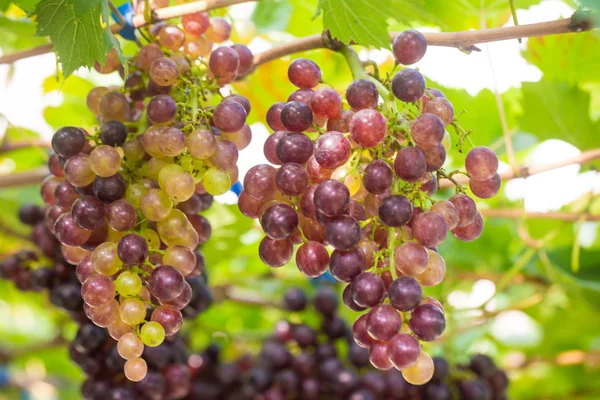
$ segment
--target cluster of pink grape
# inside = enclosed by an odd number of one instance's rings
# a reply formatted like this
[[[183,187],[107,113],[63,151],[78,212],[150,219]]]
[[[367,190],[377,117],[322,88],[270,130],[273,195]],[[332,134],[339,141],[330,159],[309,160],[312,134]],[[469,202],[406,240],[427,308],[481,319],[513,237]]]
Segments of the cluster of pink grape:
[[[348,86],[344,98],[332,88],[321,84],[321,70],[313,61],[298,58],[289,65],[288,78],[298,89],[290,95],[287,102],[274,104],[267,113],[266,122],[275,132],[264,142],[265,157],[279,168],[264,164],[253,167],[245,177],[238,207],[245,216],[258,219],[266,236],[260,244],[259,255],[266,265],[278,267],[290,262],[295,244],[299,244],[295,260],[299,270],[312,278],[325,274],[328,266],[336,280],[348,283],[343,294],[343,302],[354,311],[371,310],[356,320],[353,331],[357,344],[369,348],[371,363],[379,369],[398,368],[410,383],[423,384],[429,380],[433,370],[431,358],[421,348],[419,341],[433,341],[441,335],[446,325],[444,311],[437,300],[423,297],[423,286],[438,285],[446,274],[445,261],[436,249],[450,232],[461,241],[474,241],[483,231],[483,221],[474,201],[457,185],[457,193],[448,200],[435,201],[430,197],[437,189],[438,177],[449,177],[442,168],[446,158],[445,127],[455,122],[453,106],[439,90],[427,89],[424,77],[415,69],[405,68],[396,73],[387,85],[396,99],[381,101],[378,87],[368,79],[357,79]],[[471,192],[480,197],[489,198],[499,190],[498,159],[492,151],[484,147],[475,147],[466,156],[466,169],[471,178]],[[424,35],[412,30],[400,34],[393,42],[393,52],[399,64],[412,65],[423,57],[427,46]]]
[[[204,258],[197,248],[210,237],[211,227],[207,219],[198,214],[212,205],[213,196],[225,193],[237,179],[238,151],[250,144],[251,132],[246,119],[251,107],[247,99],[235,94],[224,97],[220,92],[221,86],[247,74],[252,68],[252,53],[243,45],[212,47],[230,38],[231,26],[223,18],[209,18],[208,13],[197,13],[182,17],[181,25],[157,24],[150,29],[154,41],[143,46],[130,64],[130,71],[123,88],[95,87],[87,97],[87,105],[97,116],[101,126],[92,134],[79,127],[62,127],[52,137],[53,154],[49,164],[52,175],[43,182],[41,189],[43,199],[48,206],[45,217],[46,225],[63,246],[63,253],[68,262],[77,265],[77,277],[82,284],[81,294],[87,316],[98,326],[107,328],[111,336],[118,341],[118,353],[127,360],[124,369],[126,377],[137,382],[146,375],[147,365],[141,356],[145,346],[157,346],[168,336],[175,335],[182,326],[182,310],[196,301],[204,301],[200,294],[194,292],[192,279],[204,271]],[[118,68],[113,54],[99,71],[105,73],[115,72]]]

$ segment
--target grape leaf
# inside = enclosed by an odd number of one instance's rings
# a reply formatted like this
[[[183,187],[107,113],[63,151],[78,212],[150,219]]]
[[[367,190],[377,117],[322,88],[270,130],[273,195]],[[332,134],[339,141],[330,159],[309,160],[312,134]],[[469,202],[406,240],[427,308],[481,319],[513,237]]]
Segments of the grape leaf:
[[[392,3],[388,0],[382,0],[375,2],[368,0],[319,0],[319,9],[323,14],[323,23],[324,29],[329,29],[332,37],[346,43],[353,41],[362,45],[384,48],[389,46],[389,39],[387,18],[388,16],[384,10],[392,10]]]
[[[101,4],[101,9],[102,21],[104,22],[105,26],[103,33],[104,40],[107,51],[114,48],[118,55],[119,59],[125,70],[124,73],[126,77],[128,74],[128,64],[124,56],[119,42],[112,32],[110,28],[109,9],[108,5],[108,1],[104,0]]]
[[[37,35],[42,36],[50,36],[62,67],[65,78],[81,66],[92,67],[96,61],[104,65],[107,47],[100,22],[100,5],[82,14],[77,14],[72,2],[65,0],[44,0],[37,5],[35,12],[38,24]]]
[[[72,0],[73,6],[75,10],[75,12],[79,15],[89,12],[91,10],[95,9],[101,2],[106,4],[108,0]]]
[[[522,115],[516,117],[521,129],[534,134],[541,140],[552,139],[562,139],[583,150],[594,148],[598,146],[597,133],[600,129],[600,123],[592,121],[589,114],[590,95],[576,87],[563,83],[543,80],[537,83],[522,83]]]
[[[259,33],[267,33],[273,31],[283,31],[287,28],[294,9],[293,5],[289,2],[285,0],[268,0],[264,1],[258,2],[251,17]]]
[[[35,25],[26,19],[11,19],[4,16],[0,16],[0,36],[2,39],[0,42],[0,47],[4,52],[8,52],[18,50],[30,48],[46,43],[47,39],[34,36],[36,30]]]
[[[41,0],[19,0],[15,1],[11,1],[13,3],[23,10],[27,12],[29,12],[33,10],[40,1]]]

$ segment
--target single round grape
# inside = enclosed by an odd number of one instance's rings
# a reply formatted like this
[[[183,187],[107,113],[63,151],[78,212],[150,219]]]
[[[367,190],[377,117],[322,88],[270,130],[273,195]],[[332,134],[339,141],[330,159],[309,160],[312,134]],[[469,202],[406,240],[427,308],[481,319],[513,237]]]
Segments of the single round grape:
[[[379,194],[383,193],[390,188],[393,182],[393,177],[394,177],[392,169],[389,164],[382,160],[374,160],[365,169],[363,177],[363,185],[368,192],[375,194]]]
[[[157,230],[162,240],[168,244],[173,241],[184,237],[190,224],[188,218],[179,210],[173,209],[167,217],[157,223]]]
[[[115,286],[117,291],[121,296],[128,297],[132,297],[138,295],[142,287],[142,282],[140,278],[137,274],[127,271],[119,274],[119,275],[115,281]]]
[[[175,84],[179,75],[179,68],[175,61],[169,58],[162,57],[153,61],[150,68],[150,76],[153,81],[157,84],[161,86],[169,86]]]
[[[254,67],[253,62],[253,54],[247,46],[243,44],[236,43],[230,47],[235,50],[239,56],[240,62],[237,72],[237,76],[244,76],[250,72],[251,72]],[[246,111],[249,112],[249,110]]]
[[[223,42],[230,38],[231,30],[231,26],[225,19],[218,17],[214,17],[210,19],[210,23],[209,27],[205,33],[206,37],[213,42],[218,43]]]
[[[121,159],[117,150],[113,147],[105,145],[102,145],[97,147],[90,153],[89,164],[94,173],[102,177],[108,177],[114,175],[120,169]]]
[[[305,104],[309,107],[311,107],[311,102],[316,92],[311,89],[299,89],[291,93],[287,100],[287,102],[291,102],[295,101],[304,103]]]
[[[416,182],[420,180],[427,171],[427,166],[425,157],[420,149],[416,147],[409,146],[401,149],[396,156],[394,163],[394,169],[398,177],[407,182]]]
[[[387,122],[384,116],[376,110],[370,109],[364,109],[355,113],[350,123],[349,130],[352,138],[360,147],[374,147],[383,142],[387,132]]]
[[[427,250],[429,259],[427,267],[423,273],[416,278],[425,286],[434,286],[442,282],[445,277],[446,271],[446,267],[445,262],[443,258],[440,254],[436,252],[431,250]]]
[[[59,185],[61,181],[58,177],[48,176],[43,181],[40,187],[40,193],[43,200],[45,204],[51,206],[55,204],[55,199],[54,194],[58,185]],[[61,207],[57,205],[55,209],[58,209],[66,211]]]
[[[465,226],[461,227],[460,225],[452,230],[453,235],[459,240],[466,242],[472,241],[476,239],[480,236],[483,231],[484,226],[483,219],[480,213],[477,210],[474,220],[469,224]]]
[[[499,175],[495,174],[492,178],[485,180],[476,180],[472,178],[469,181],[469,186],[474,195],[478,197],[483,199],[487,199],[491,198],[497,194],[500,189],[502,181]]]
[[[275,240],[268,237],[264,237],[259,246],[259,256],[265,264],[271,267],[279,267],[288,263],[292,257],[293,251],[293,242],[289,239]]]
[[[359,79],[352,82],[348,87],[346,93],[346,99],[351,108],[355,111],[357,111],[368,108],[373,109],[377,108],[379,96],[378,91],[374,83],[364,79]]]
[[[327,240],[331,246],[338,250],[349,250],[356,247],[356,246],[360,240],[362,233],[360,226],[357,220],[349,216],[336,216],[331,221],[326,224],[326,236]]]
[[[179,155],[185,150],[186,146],[186,136],[180,129],[169,127],[160,132],[160,134],[158,137],[158,147],[163,155],[170,157],[174,157]]]
[[[163,327],[160,323],[153,321],[145,322],[140,331],[140,337],[144,345],[151,347],[155,347],[159,345],[164,341],[165,337],[165,331]]]
[[[159,31],[158,38],[159,43],[165,48],[169,50],[175,51],[179,49],[183,44],[185,40],[185,35],[183,31],[178,27],[173,25],[166,25]],[[152,73],[152,66],[150,70]]]
[[[419,190],[423,191],[429,195],[430,196],[432,196],[437,192],[438,188],[438,183],[437,179],[435,175],[431,173],[428,173],[424,175],[424,177],[420,180],[421,184],[419,188]]]
[[[394,252],[395,266],[398,271],[405,275],[413,277],[417,277],[423,273],[427,267],[429,259],[428,252],[426,248],[419,244],[414,242],[405,242],[400,247],[396,248]]]
[[[217,143],[213,133],[207,130],[203,129],[196,129],[187,136],[186,141],[187,148],[191,155],[196,158],[200,159],[204,159],[208,158],[214,154],[217,149]]]
[[[392,282],[388,289],[390,304],[398,310],[401,311],[410,311],[420,304],[423,295],[423,291],[421,286],[417,280],[411,277],[403,276]]]
[[[432,211],[428,211],[416,215],[412,220],[412,224],[413,234],[416,240],[422,245],[428,247],[434,247],[440,245],[445,239],[448,231],[448,227],[443,217],[440,215]]]
[[[158,94],[149,100],[146,110],[148,118],[153,124],[167,124],[175,118],[177,111],[177,106],[175,100],[166,94]]]
[[[137,138],[136,139],[128,141],[123,144],[123,150],[125,157],[125,159],[133,161],[139,161],[143,159],[146,154],[144,148],[142,141]]]
[[[340,113],[342,103],[341,98],[335,90],[331,88],[325,87],[317,90],[312,98],[310,107],[311,107],[315,116],[328,119],[334,117]]]
[[[352,328],[352,332],[354,340],[360,347],[364,348],[368,348],[376,342],[369,334],[367,331],[367,322],[368,314],[363,314],[354,323]]]
[[[166,183],[165,187],[165,191],[170,198],[177,202],[182,202],[188,200],[194,194],[195,190],[195,183],[193,177],[187,172],[183,171],[181,172],[177,172],[170,175]]]
[[[218,140],[217,145],[216,152],[210,157],[210,161],[213,166],[223,170],[227,170],[235,167],[235,165],[237,162],[239,153],[235,145],[231,142],[227,140]]]
[[[79,282],[82,283],[90,276],[96,273],[94,269],[92,264],[91,255],[87,255],[77,264],[76,271],[76,275]]]
[[[351,310],[356,312],[363,311],[366,309],[356,304],[352,298],[352,287],[351,283],[344,288],[342,296],[342,300],[346,307]]]
[[[369,359],[372,365],[376,368],[382,370],[388,370],[394,368],[389,359],[386,342],[375,342],[369,349]]]
[[[382,222],[386,225],[396,227],[407,224],[413,214],[413,208],[411,203],[405,196],[399,195],[392,195],[385,198],[381,203],[378,214]]]
[[[109,276],[115,274],[122,267],[122,263],[118,256],[117,247],[116,243],[106,242],[96,247],[92,253],[92,264],[96,272],[100,274]]]
[[[275,179],[276,186],[283,194],[291,196],[297,196],[303,193],[309,185],[309,181],[308,174],[305,168],[299,164],[295,163],[286,163],[278,170]]]
[[[376,340],[382,341],[386,341],[390,339],[399,332],[402,322],[401,316],[395,308],[386,304],[378,304],[371,309],[367,315],[366,326],[368,334]],[[363,273],[353,281],[353,286],[355,282]]]
[[[136,57],[135,63],[141,70],[145,71],[149,71],[151,66],[152,62],[157,59],[164,56],[164,53],[156,43],[151,43],[145,45],[140,48]]]
[[[125,143],[127,136],[127,129],[123,123],[119,121],[107,121],[101,125],[100,130],[100,140],[106,145],[113,147],[117,146],[121,146]]]
[[[318,185],[314,193],[314,205],[317,210],[327,216],[337,216],[343,214],[350,201],[350,194],[348,188],[340,182],[336,180],[327,180]]]
[[[158,299],[163,302],[168,302],[176,299],[182,292],[184,288],[184,279],[182,274],[178,270],[171,266],[165,265],[161,265],[152,271],[148,280],[149,288],[150,292]]]
[[[76,222],[71,213],[65,213],[57,219],[54,229],[57,240],[63,245],[72,246],[79,246],[85,243],[90,237],[92,231],[80,227]]]
[[[312,183],[321,183],[331,178],[334,170],[323,167],[316,159],[314,156],[311,156],[306,164],[306,168],[309,178]]]
[[[109,92],[109,89],[105,87],[96,87],[91,89],[86,98],[86,104],[88,107],[94,114],[99,115],[99,104],[100,100],[103,96]]]
[[[470,150],[465,159],[465,167],[472,179],[480,180],[481,181],[490,179],[496,175],[499,161],[495,153],[487,147],[479,146]]]
[[[313,120],[313,113],[309,106],[299,101],[293,101],[285,104],[282,108],[280,114],[280,118],[281,122],[285,128],[290,131],[301,132],[308,130],[312,126]]]
[[[177,269],[185,276],[189,275],[195,268],[196,264],[196,257],[193,251],[183,246],[169,246],[165,251],[163,258],[163,263],[167,265],[171,265]]]
[[[133,228],[137,223],[137,215],[135,207],[130,202],[121,199],[112,203],[106,207],[106,220],[109,226],[115,230],[120,232],[124,232]]]
[[[245,124],[241,130],[232,133],[222,132],[221,136],[228,141],[232,142],[238,150],[242,150],[246,148],[250,144],[252,137],[252,131],[249,125]]]
[[[85,136],[80,128],[70,126],[66,126],[56,131],[52,138],[52,147],[55,153],[65,158],[69,158],[81,152],[84,148],[86,144],[86,140]]]
[[[357,248],[347,251],[334,250],[331,255],[330,262],[330,269],[331,273],[337,280],[345,282],[350,282],[365,269],[365,257],[363,253],[360,249]]]
[[[80,227],[88,230],[92,230],[101,227],[105,222],[105,207],[104,203],[95,197],[86,195],[79,198],[73,203],[72,212],[73,219]]]
[[[93,182],[96,176],[90,165],[90,157],[86,154],[81,154],[81,153],[73,156],[68,159],[64,167],[65,175],[70,184],[76,187],[83,187],[87,186]]]
[[[431,172],[437,170],[442,167],[446,159],[446,149],[441,143],[436,146],[421,149],[423,155],[425,159],[426,165],[426,171]]]
[[[100,306],[94,307],[89,307],[88,314],[87,314],[90,319],[96,326],[103,327],[107,327],[113,325],[119,318],[119,304],[117,300],[112,300],[106,304]]]
[[[245,176],[244,181],[244,191],[250,196],[258,200],[266,200],[272,198],[276,190],[276,186],[275,179],[277,172],[274,167],[266,164],[259,164],[250,169]]]
[[[281,122],[280,114],[282,109],[286,103],[281,102],[277,102],[270,107],[267,112],[266,117],[266,121],[269,127],[274,131],[285,131],[286,129]]]
[[[278,142],[276,146],[276,153],[277,157],[282,163],[295,162],[299,164],[305,164],[313,154],[314,146],[312,141],[304,133],[289,133],[282,137]]]
[[[317,162],[323,167],[329,169],[334,169],[346,163],[349,159],[351,146],[349,140],[342,134],[338,132],[327,132],[319,137],[315,143],[314,152],[314,156]]]
[[[377,274],[369,272],[363,272],[352,279],[352,296],[355,303],[362,307],[373,307],[379,303],[383,297],[385,290],[384,282]]]
[[[459,215],[458,211],[452,202],[446,200],[442,200],[437,202],[431,207],[431,211],[433,211],[441,215],[445,220],[449,230],[451,230],[457,227],[459,220]]]
[[[233,48],[222,46],[214,50],[211,54],[209,60],[209,67],[211,72],[217,77],[226,77],[232,74],[235,75],[240,65],[240,58],[238,54]]]
[[[145,152],[154,157],[161,158],[166,155],[161,151],[160,144],[162,134],[169,128],[165,126],[154,125],[150,127],[140,136]]]
[[[111,91],[102,96],[99,103],[99,113],[103,120],[110,120],[127,121],[129,116],[129,102],[123,93]]]
[[[407,68],[402,70],[395,75],[392,80],[392,91],[395,97],[404,102],[415,102],[423,96],[425,89],[425,80],[421,73],[413,69]]]
[[[442,334],[445,329],[446,323],[445,317],[442,311],[434,305],[428,304],[420,305],[412,311],[409,323],[411,329],[414,335],[419,339],[425,341],[432,341],[438,338]]]
[[[326,129],[327,127],[327,131],[336,131],[342,133],[348,133],[350,125],[351,120],[355,112],[348,110],[341,110],[341,112],[336,116],[332,118],[328,119]]]
[[[143,196],[140,205],[142,212],[147,219],[151,221],[159,221],[167,217],[173,208],[173,204],[167,193],[159,189],[151,189]]]
[[[199,36],[206,32],[206,31],[210,25],[209,15],[208,12],[198,12],[196,13],[190,14],[182,16],[182,25],[184,30],[188,33],[195,36]]]
[[[226,132],[237,132],[243,128],[247,117],[246,111],[242,105],[235,101],[230,100],[228,101],[223,101],[213,110],[213,124],[220,130]]]
[[[149,252],[148,244],[144,238],[137,234],[127,234],[120,239],[118,243],[118,255],[122,262],[127,265],[139,265],[143,264]]]
[[[310,60],[306,59],[295,59],[290,65],[288,69],[288,78],[293,85],[303,89],[310,89],[318,85],[321,79],[321,71],[317,64]]]
[[[260,222],[264,232],[271,238],[277,240],[285,239],[291,236],[297,228],[298,224],[298,216],[295,210],[289,205],[281,203],[276,203],[267,208],[260,219]]]
[[[48,168],[50,172],[50,173],[56,177],[64,177],[64,172],[61,160],[61,158],[58,154],[54,153],[49,155],[48,162]]]
[[[115,175],[105,178],[97,176],[93,183],[93,192],[98,198],[106,203],[111,203],[124,197],[127,185],[125,179],[120,173],[116,173]]]
[[[133,333],[133,327],[127,324],[119,318],[121,317],[119,315],[114,322],[107,327],[108,331],[110,335],[113,339],[118,340],[127,333]],[[118,302],[114,301],[117,303],[117,314],[118,312]]]
[[[435,97],[427,102],[423,109],[425,113],[430,113],[435,115],[439,117],[446,126],[452,123],[454,119],[454,110],[453,106],[446,98],[442,97]]]
[[[55,203],[59,206],[65,209],[70,209],[75,201],[79,198],[79,194],[76,190],[74,186],[67,181],[63,181],[58,184],[54,190],[54,195]]]
[[[191,59],[195,59],[201,57],[206,57],[210,55],[213,45],[206,37],[203,36],[195,38],[190,38],[184,43],[184,47],[183,52]],[[180,73],[184,73],[183,72],[180,67]]]
[[[415,364],[421,352],[421,348],[417,339],[410,335],[405,333],[397,333],[387,342],[387,350],[389,358],[394,367],[399,370],[403,370]]]
[[[205,188],[208,193],[215,196],[223,194],[227,192],[231,186],[231,179],[227,173],[216,168],[210,168],[205,174],[203,178],[203,183]]]
[[[444,125],[441,119],[436,115],[428,113],[424,113],[417,117],[413,122],[411,126],[411,136],[417,145],[423,148],[438,146],[442,141],[445,131]]]
[[[181,312],[174,307],[169,305],[163,305],[156,307],[152,313],[151,320],[159,323],[163,328],[166,336],[172,336],[180,330],[183,323],[183,318]]]
[[[81,288],[81,296],[85,303],[92,307],[96,307],[104,305],[108,303],[114,299],[116,293],[115,290],[115,286],[112,280],[108,277],[103,275],[95,274],[86,279]]]
[[[471,224],[474,221],[477,214],[477,210],[475,202],[468,196],[464,194],[459,193],[452,196],[448,201],[452,202],[459,214],[459,218],[458,227],[464,227]]]
[[[131,381],[136,382],[140,382],[146,377],[148,368],[145,360],[141,358],[133,358],[128,360],[125,364],[124,369],[125,376]]]
[[[402,370],[402,375],[407,382],[413,385],[422,385],[430,381],[433,375],[434,371],[434,366],[433,361],[429,355],[425,352],[421,351],[415,363],[408,367]]]
[[[178,296],[173,300],[166,302],[162,302],[163,304],[167,304],[172,306],[179,310],[183,310],[191,302],[193,295],[191,285],[185,280],[183,284],[183,289],[179,296]]]
[[[145,302],[136,298],[129,298],[121,300],[120,307],[120,316],[123,321],[130,325],[136,325],[141,323],[145,320],[146,314],[146,307]]]
[[[308,241],[299,247],[296,254],[296,263],[299,270],[304,274],[310,277],[317,277],[322,275],[326,272],[329,260],[329,255],[324,245],[315,241]]]
[[[212,232],[212,228],[208,220],[204,216],[200,215],[192,215],[187,217],[189,220],[194,230],[197,232],[200,243],[205,243],[209,239]]]
[[[408,30],[401,33],[393,39],[392,51],[396,59],[400,64],[409,65],[416,63],[424,56],[427,49],[427,42],[425,36],[421,33],[415,30]]]
[[[255,219],[260,217],[260,211],[262,207],[264,202],[262,200],[258,200],[250,196],[247,191],[243,191],[238,199],[238,206],[243,215],[247,217]]]
[[[117,351],[121,357],[127,360],[134,358],[139,358],[142,354],[144,349],[144,345],[135,333],[131,332],[122,335],[119,339],[117,343]]]

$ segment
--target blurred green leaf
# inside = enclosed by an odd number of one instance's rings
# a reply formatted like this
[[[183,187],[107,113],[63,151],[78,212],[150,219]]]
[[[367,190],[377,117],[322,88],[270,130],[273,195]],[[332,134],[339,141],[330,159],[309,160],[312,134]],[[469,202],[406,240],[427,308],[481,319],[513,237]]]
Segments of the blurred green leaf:
[[[4,52],[8,52],[26,49],[38,46],[48,42],[48,39],[35,36],[35,25],[29,19],[12,19],[0,14],[0,36],[2,39],[0,42],[0,47]]]
[[[257,3],[252,15],[252,19],[259,33],[265,33],[273,31],[284,30],[287,28],[294,9],[294,7],[290,2],[283,0],[265,0]]]

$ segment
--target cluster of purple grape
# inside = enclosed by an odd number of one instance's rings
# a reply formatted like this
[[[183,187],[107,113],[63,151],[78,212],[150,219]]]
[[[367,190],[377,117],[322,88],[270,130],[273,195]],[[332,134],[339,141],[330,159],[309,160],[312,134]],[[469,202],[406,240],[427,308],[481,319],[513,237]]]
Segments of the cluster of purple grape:
[[[47,227],[61,243],[66,260],[76,265],[86,314],[95,325],[107,328],[111,336],[119,341],[119,354],[126,360],[125,375],[136,382],[146,376],[147,364],[141,356],[145,346],[155,347],[180,330],[183,320],[182,310],[207,297],[193,291],[193,279],[203,273],[205,261],[198,247],[210,238],[211,226],[207,219],[198,213],[210,207],[214,196],[225,193],[238,178],[238,152],[249,144],[252,135],[246,119],[251,107],[247,98],[234,94],[224,97],[221,93],[221,86],[245,75],[252,69],[252,53],[243,45],[212,47],[230,38],[231,26],[224,18],[210,18],[207,12],[182,16],[181,26],[159,23],[149,29],[154,41],[141,47],[130,65],[130,73],[125,79],[124,90],[98,87],[88,93],[87,104],[98,117],[101,126],[91,134],[78,127],[62,127],[52,137],[53,154],[48,161],[51,175],[41,185],[42,198],[48,206],[44,219]],[[109,55],[107,63],[97,70],[103,73],[113,72],[118,68],[115,56]]]
[[[264,152],[269,162],[280,167],[265,164],[253,167],[245,177],[238,207],[245,216],[258,219],[266,236],[260,244],[259,255],[265,264],[274,267],[283,266],[291,260],[295,244],[299,244],[295,259],[298,269],[307,276],[317,277],[325,273],[328,267],[337,280],[348,283],[343,294],[344,303],[354,311],[371,310],[356,320],[353,330],[357,344],[369,348],[371,363],[379,369],[398,368],[410,383],[424,384],[431,378],[433,361],[421,348],[419,341],[433,341],[443,333],[446,323],[443,307],[436,300],[423,297],[423,286],[434,286],[442,281],[446,272],[445,261],[436,249],[450,232],[461,241],[473,241],[483,232],[483,221],[474,201],[457,185],[457,193],[448,200],[435,201],[431,196],[437,191],[439,177],[453,178],[442,169],[446,158],[445,127],[455,122],[453,106],[438,89],[426,89],[425,79],[416,69],[405,68],[396,73],[390,81],[385,81],[396,99],[380,101],[380,92],[372,81],[363,78],[353,81],[346,90],[345,100],[331,87],[321,86],[321,69],[309,59],[297,59],[288,68],[289,81],[299,89],[290,95],[287,102],[274,104],[265,116],[268,124],[275,132],[265,141]],[[466,156],[466,174],[470,176],[471,191],[478,197],[489,198],[499,191],[498,157],[486,147],[474,147]],[[406,31],[395,39],[392,48],[397,61],[402,64],[412,64],[424,56],[427,44],[423,35],[415,31]],[[333,249],[330,256],[326,245]]]

